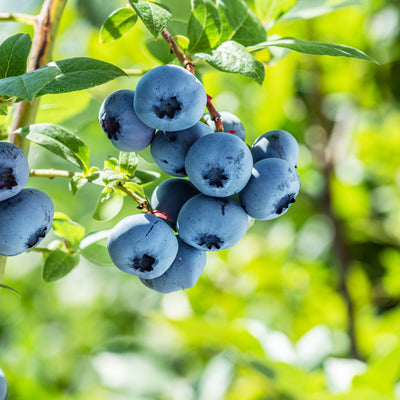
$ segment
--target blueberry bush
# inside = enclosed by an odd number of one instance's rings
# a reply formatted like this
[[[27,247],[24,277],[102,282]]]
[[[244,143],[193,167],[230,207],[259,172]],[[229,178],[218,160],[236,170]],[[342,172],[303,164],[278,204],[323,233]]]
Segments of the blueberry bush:
[[[0,272],[0,399],[158,399],[162,400],[373,399],[400,399],[399,264],[399,86],[398,71],[400,9],[396,1],[304,0],[111,0],[37,0],[0,3]]]

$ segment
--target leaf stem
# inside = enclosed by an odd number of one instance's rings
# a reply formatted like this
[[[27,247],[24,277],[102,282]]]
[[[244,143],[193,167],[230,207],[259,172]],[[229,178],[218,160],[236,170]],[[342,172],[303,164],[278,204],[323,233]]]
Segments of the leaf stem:
[[[137,208],[146,212],[151,212],[151,208],[147,200],[138,195],[133,191],[126,187],[122,182],[118,182],[117,184],[117,188],[126,194],[137,202],[138,206]]]
[[[20,13],[2,12],[0,14],[0,21],[3,22],[9,21],[10,22],[15,22],[24,24],[34,26],[36,22],[36,16],[27,14]]]

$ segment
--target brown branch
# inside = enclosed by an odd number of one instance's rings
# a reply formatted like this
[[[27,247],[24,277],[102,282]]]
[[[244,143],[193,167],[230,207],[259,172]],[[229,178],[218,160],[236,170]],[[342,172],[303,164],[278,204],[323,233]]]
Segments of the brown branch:
[[[171,50],[175,55],[184,68],[186,69],[193,74],[195,73],[195,68],[193,64],[192,65],[192,60],[188,57],[183,52],[167,30],[168,29],[163,29],[162,33],[161,33],[164,38],[167,42],[171,49]]]
[[[33,42],[28,62],[27,71],[30,72],[48,63],[51,59],[52,50],[60,19],[66,4],[68,0],[44,0],[39,15],[35,17]],[[28,156],[29,148],[29,140],[13,132],[19,128],[34,123],[39,105],[39,101],[37,97],[32,103],[24,101],[17,105],[11,127],[11,131],[8,137],[8,141],[18,145]],[[0,284],[3,278],[6,264],[6,257],[0,255]]]
[[[55,38],[62,13],[68,0],[45,0],[39,14],[35,20],[33,41],[28,63],[27,71],[30,72],[46,64],[50,61]],[[25,101],[18,104],[16,108],[10,134],[8,140],[20,146],[27,155],[29,151],[29,141],[26,139],[14,133],[15,129],[34,123],[39,105],[39,99],[36,97],[32,103]]]
[[[338,290],[345,304],[347,313],[347,330],[350,340],[350,352],[352,357],[360,360],[364,360],[359,350],[356,331],[356,320],[354,302],[348,286],[348,280],[352,261],[349,240],[345,223],[337,214],[333,205],[331,188],[330,183],[335,175],[335,167],[339,160],[339,156],[344,157],[348,148],[343,148],[343,144],[350,133],[352,129],[352,122],[354,122],[354,116],[348,115],[334,123],[325,116],[323,109],[323,93],[320,87],[319,77],[321,72],[318,64],[314,64],[313,68],[316,78],[313,82],[313,88],[311,96],[312,100],[308,107],[314,112],[314,118],[327,134],[328,139],[326,143],[318,143],[312,150],[316,158],[320,161],[325,183],[321,197],[321,201],[324,213],[329,217],[333,224],[334,230],[334,240],[333,249],[338,267],[339,279],[338,286]]]

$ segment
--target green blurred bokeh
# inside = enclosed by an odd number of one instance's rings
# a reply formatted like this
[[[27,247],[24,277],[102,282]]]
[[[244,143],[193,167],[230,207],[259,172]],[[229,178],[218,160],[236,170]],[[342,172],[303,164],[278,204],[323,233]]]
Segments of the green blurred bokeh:
[[[380,66],[348,58],[311,56],[276,51],[267,68],[263,87],[243,77],[214,71],[204,64],[198,65],[207,92],[215,98],[216,109],[233,111],[245,124],[248,145],[268,129],[285,129],[296,137],[301,147],[298,169],[303,185],[299,197],[287,213],[277,220],[256,222],[237,246],[228,251],[209,253],[206,269],[194,289],[163,296],[148,289],[136,279],[111,266],[97,266],[81,258],[80,264],[66,278],[48,285],[41,279],[42,257],[33,252],[8,259],[4,283],[21,292],[20,298],[5,289],[0,292],[0,365],[9,379],[10,400],[50,399],[119,400],[251,400],[400,399],[400,75],[400,5],[398,1],[368,0],[361,6],[349,7],[312,20],[280,22],[267,33],[344,44],[361,49],[380,62]],[[99,44],[99,26],[113,9],[126,5],[123,1],[79,0],[68,2],[56,42],[54,59],[88,55],[123,67],[148,69],[158,64],[146,50],[145,41],[151,38],[140,22],[118,42]],[[37,121],[57,123],[75,132],[90,148],[92,165],[101,167],[106,157],[118,155],[98,125],[97,114],[102,100],[115,89],[135,88],[138,78],[121,78],[86,92],[43,96]],[[43,189],[53,198],[55,208],[85,226],[87,233],[111,227],[124,216],[137,211],[133,202],[126,198],[122,213],[107,223],[91,219],[100,188],[88,184],[73,198],[66,180],[31,178],[27,186]],[[69,165],[33,144],[29,156],[30,167],[70,169]],[[0,1],[0,11],[38,12],[41,1]],[[188,19],[190,1],[165,1],[176,13],[175,28]],[[0,42],[16,31],[31,31],[15,24],[0,24]],[[147,195],[165,176],[146,188]],[[158,169],[143,160],[142,167]],[[0,123],[7,124],[5,116]]]

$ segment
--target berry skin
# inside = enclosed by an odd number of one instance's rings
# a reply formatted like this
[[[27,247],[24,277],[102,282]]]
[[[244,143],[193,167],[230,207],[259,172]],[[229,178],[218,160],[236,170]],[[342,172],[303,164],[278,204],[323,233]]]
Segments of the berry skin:
[[[180,210],[184,203],[192,197],[200,193],[189,180],[177,178],[172,178],[167,180],[166,180],[156,187],[152,194],[151,201],[151,206],[153,210],[157,210],[162,212],[168,216],[168,220],[165,221],[174,229],[176,229],[176,221]]]
[[[0,202],[0,254],[7,256],[12,256],[17,255],[37,246],[46,235],[50,231],[54,214],[54,207],[52,202],[48,195],[41,191],[36,189],[22,189],[20,193],[4,201]]]
[[[259,136],[255,141],[251,149],[254,163],[266,158],[280,158],[286,160],[296,168],[299,156],[299,147],[295,138],[289,133],[283,130],[271,130]]]
[[[179,131],[158,131],[153,140],[150,148],[153,159],[160,169],[170,175],[183,177],[186,176],[185,163],[185,159],[187,152],[194,142],[206,135],[212,133],[212,129],[208,125],[201,122],[198,122],[190,128]]]
[[[141,279],[142,283],[146,286],[161,293],[170,293],[176,291],[192,288],[198,280],[206,264],[206,252],[195,248],[187,244],[178,237],[177,238],[179,247],[177,255],[171,266],[159,277],[152,279]]]
[[[217,197],[226,197],[237,193],[244,188],[250,178],[253,162],[250,151],[245,143],[238,137],[228,133],[223,132],[207,135],[199,139],[190,147],[185,160],[185,166],[187,174],[192,183],[205,195]]]
[[[225,132],[228,132],[237,136],[244,141],[246,136],[245,130],[243,125],[239,118],[235,115],[230,112],[226,111],[219,111],[219,112],[224,129]],[[215,123],[211,118],[209,113],[205,113],[204,116],[206,120],[208,125],[211,127],[214,132],[216,132],[216,128]]]
[[[295,199],[300,189],[300,178],[295,168],[285,160],[278,158],[267,158],[254,164],[252,175],[247,185],[240,193],[240,202],[250,217],[261,220],[268,220],[276,218],[286,213],[291,203],[295,202]]]
[[[0,400],[6,400],[7,396],[8,388],[7,380],[5,375],[3,371],[0,368]]]
[[[129,152],[136,152],[144,149],[149,146],[154,136],[155,130],[146,125],[137,117],[133,107],[135,92],[131,90],[117,90],[110,94],[103,102],[99,111],[99,120],[103,130],[116,148],[122,151]]]
[[[29,178],[29,167],[27,159],[23,151],[15,144],[7,142],[0,142],[0,201],[3,201],[14,196],[19,193],[26,184]]]
[[[178,243],[174,233],[170,227],[161,219],[153,215],[145,214],[136,214],[124,218],[114,226],[109,236],[107,244],[110,257],[116,266],[123,271],[141,278],[148,279],[152,279],[163,274],[173,262],[176,256],[178,249]]]
[[[209,251],[223,250],[232,247],[237,244],[247,231],[248,223],[248,217],[242,207],[234,200],[230,198],[219,198],[211,197],[200,194],[193,197],[186,202],[179,213],[177,223],[177,227],[180,238],[190,245],[199,249]]]
[[[200,120],[206,106],[207,98],[205,90],[202,84],[195,76],[185,69],[179,66],[171,65],[162,65],[151,70],[144,75],[139,81],[137,85],[134,103],[134,107],[137,115],[144,123],[158,130],[173,131],[186,129],[192,126]]]

